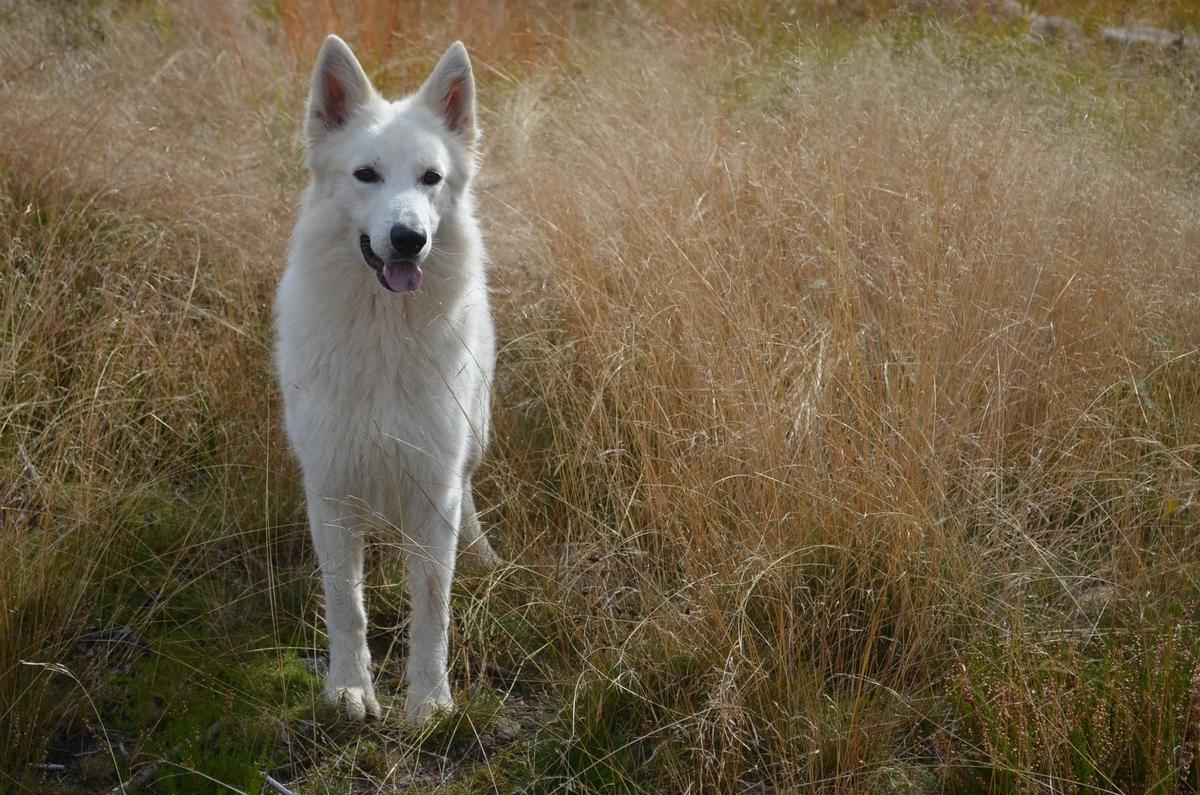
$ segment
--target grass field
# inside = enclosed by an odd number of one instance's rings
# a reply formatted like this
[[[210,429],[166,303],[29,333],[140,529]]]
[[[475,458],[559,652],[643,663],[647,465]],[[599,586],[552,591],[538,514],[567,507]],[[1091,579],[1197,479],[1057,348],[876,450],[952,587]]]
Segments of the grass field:
[[[1197,35],[1193,4],[1061,0],[1033,6],[1080,21],[1086,43],[1031,40],[1021,19],[884,2],[583,4],[579,3],[69,2],[0,2],[0,752],[0,791],[98,793],[132,779],[158,793],[262,792],[266,773],[300,793],[439,792],[1196,793],[1200,782],[1200,62],[1194,53],[1112,53],[1095,40],[1097,26],[1155,24]],[[494,440],[478,484],[485,525],[506,566],[456,582],[451,657],[457,712],[420,732],[403,728],[398,708],[405,652],[402,565],[385,535],[372,547],[368,599],[385,719],[361,726],[340,721],[318,703],[324,642],[318,581],[270,367],[270,306],[304,176],[298,131],[312,58],[330,29],[348,39],[385,92],[413,89],[449,41],[462,37],[474,56],[485,133],[479,182],[500,337]]]

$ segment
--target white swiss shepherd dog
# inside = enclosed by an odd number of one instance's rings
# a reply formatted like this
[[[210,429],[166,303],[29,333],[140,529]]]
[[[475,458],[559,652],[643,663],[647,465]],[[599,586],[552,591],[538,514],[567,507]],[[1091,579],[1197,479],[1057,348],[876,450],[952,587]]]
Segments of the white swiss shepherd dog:
[[[487,443],[495,342],[485,275],[485,256],[471,192],[478,133],[472,70],[463,44],[452,44],[417,93],[393,103],[380,97],[349,47],[335,35],[327,37],[313,74],[305,124],[310,179],[291,241],[287,266],[276,296],[276,366],[284,401],[286,433],[302,468],[310,524],[324,588],[330,660],[324,695],[355,719],[381,713],[371,676],[364,602],[364,529],[395,529],[405,557],[410,611],[405,718],[416,725],[452,704],[447,668],[450,591],[457,553],[484,567],[498,560],[481,531],[472,496],[471,478]]]

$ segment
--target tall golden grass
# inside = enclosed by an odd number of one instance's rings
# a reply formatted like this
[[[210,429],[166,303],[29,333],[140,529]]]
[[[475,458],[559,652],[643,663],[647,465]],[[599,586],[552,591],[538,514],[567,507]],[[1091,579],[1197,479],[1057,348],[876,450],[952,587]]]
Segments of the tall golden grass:
[[[302,178],[297,130],[309,62],[322,35],[339,28],[390,90],[414,84],[447,39],[463,37],[474,54],[484,110],[485,164],[480,184],[501,337],[494,444],[480,488],[491,533],[516,567],[498,575],[456,636],[459,669],[506,656],[533,669],[566,717],[531,740],[528,767],[546,790],[651,791],[1192,790],[1196,736],[1192,718],[1200,384],[1200,211],[1194,90],[1154,65],[1100,65],[988,33],[893,18],[879,26],[822,33],[782,22],[767,3],[722,26],[718,9],[631,6],[608,12],[518,4],[361,4],[296,3],[48,10],[17,5],[0,44],[0,102],[8,133],[1,145],[0,539],[0,719],[14,764],[30,759],[65,722],[104,723],[78,696],[110,661],[78,657],[78,637],[105,620],[110,601],[145,587],[152,595],[131,621],[148,627],[186,595],[191,571],[233,566],[258,581],[274,608],[278,578],[311,571],[269,377],[269,306]],[[161,583],[140,583],[138,565],[158,532],[179,533]],[[179,501],[146,519],[145,502],[165,487]],[[20,661],[68,664],[77,684]]]

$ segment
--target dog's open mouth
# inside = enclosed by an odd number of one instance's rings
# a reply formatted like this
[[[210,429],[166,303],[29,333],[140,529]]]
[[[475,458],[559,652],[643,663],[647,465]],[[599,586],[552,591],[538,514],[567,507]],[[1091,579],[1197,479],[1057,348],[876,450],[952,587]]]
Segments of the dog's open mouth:
[[[393,292],[402,293],[414,291],[420,287],[424,273],[416,262],[409,260],[386,262],[375,254],[371,246],[369,236],[360,233],[360,247],[365,263],[375,271],[380,282],[385,288]]]

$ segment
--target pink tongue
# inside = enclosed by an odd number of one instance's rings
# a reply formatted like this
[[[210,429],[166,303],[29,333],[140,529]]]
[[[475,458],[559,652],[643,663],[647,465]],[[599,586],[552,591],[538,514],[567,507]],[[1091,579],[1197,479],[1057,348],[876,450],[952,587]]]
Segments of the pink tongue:
[[[402,293],[413,291],[419,288],[423,276],[420,266],[413,263],[385,263],[383,269],[383,276],[389,288],[395,292]]]

